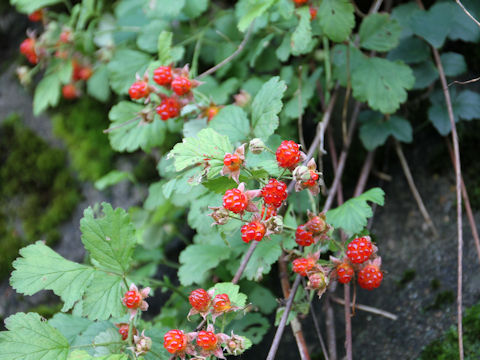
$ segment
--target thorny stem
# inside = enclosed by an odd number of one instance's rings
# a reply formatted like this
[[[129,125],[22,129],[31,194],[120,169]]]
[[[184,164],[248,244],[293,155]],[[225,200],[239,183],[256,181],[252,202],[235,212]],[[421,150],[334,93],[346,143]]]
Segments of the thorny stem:
[[[198,76],[197,75],[197,80],[199,80],[215,72],[227,64],[240,54],[242,52],[248,41],[252,32],[255,21],[253,21],[250,25],[244,38],[236,50],[232,54],[216,65],[204,72]]]
[[[406,159],[405,157],[400,143],[395,138],[395,149],[398,156],[404,173],[411,191],[423,216],[425,221],[431,229],[435,237],[438,237],[438,233],[436,228],[424,204],[421,196],[416,186],[412,175]]]
[[[392,320],[397,320],[398,316],[389,312],[373,307],[359,304],[355,303],[355,304],[351,303],[350,305],[351,307],[355,306],[355,309],[361,310],[363,311],[372,313],[378,315],[383,316]],[[349,304],[345,300],[337,297],[332,296],[331,299],[335,302],[342,305]],[[348,309],[348,305],[346,306]]]

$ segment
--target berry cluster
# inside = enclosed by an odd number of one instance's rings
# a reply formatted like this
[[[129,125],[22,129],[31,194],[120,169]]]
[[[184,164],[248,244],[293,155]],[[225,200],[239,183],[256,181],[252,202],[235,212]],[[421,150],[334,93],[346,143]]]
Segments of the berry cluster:
[[[229,298],[227,294],[218,294],[213,297],[213,291],[206,292],[206,290],[199,288],[191,292],[189,296],[189,302],[192,307],[187,317],[198,314],[205,318],[209,315],[211,315],[213,320],[220,315],[227,312],[235,311],[239,309],[238,307],[232,305]]]

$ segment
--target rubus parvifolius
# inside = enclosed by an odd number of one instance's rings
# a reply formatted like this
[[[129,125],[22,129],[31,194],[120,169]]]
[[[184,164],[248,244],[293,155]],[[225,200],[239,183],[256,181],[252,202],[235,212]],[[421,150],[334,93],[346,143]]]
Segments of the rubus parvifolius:
[[[138,310],[144,311],[148,311],[148,304],[145,300],[149,295],[151,288],[147,287],[139,291],[136,285],[132,283],[129,290],[125,294],[122,300],[123,305],[128,308],[130,313],[130,317],[132,318],[136,315]]]
[[[351,242],[348,245],[346,253],[348,257],[352,263],[359,264],[363,263],[369,259],[374,252],[374,247],[369,236],[365,236],[356,238]]]
[[[279,208],[282,204],[288,197],[287,191],[287,187],[285,183],[276,179],[270,179],[268,183],[262,188],[261,193],[265,203],[266,204],[276,208]]]
[[[235,149],[234,153],[225,153],[223,163],[224,165],[220,173],[222,176],[226,176],[230,177],[237,183],[239,183],[239,178],[241,170],[241,166],[242,166],[245,160],[245,148],[246,144],[242,144],[242,145]]]
[[[379,266],[373,264],[369,264],[364,267],[358,272],[358,284],[364,289],[371,290],[379,287],[383,279],[383,274],[380,270]]]
[[[259,196],[259,190],[249,190],[245,191],[245,183],[240,183],[237,188],[227,190],[224,195],[223,200],[223,207],[228,210],[236,214],[242,215],[245,211],[254,212],[258,212],[258,208],[256,206],[251,200],[254,198]]]
[[[277,149],[275,154],[277,162],[279,167],[290,169],[294,168],[297,165],[301,158],[301,153],[299,149],[299,145],[293,141],[289,140],[284,140]]]
[[[241,234],[242,240],[246,243],[248,243],[253,240],[257,241],[261,241],[265,235],[266,231],[266,227],[265,226],[262,222],[258,221],[253,221],[249,223],[242,226],[241,230]]]

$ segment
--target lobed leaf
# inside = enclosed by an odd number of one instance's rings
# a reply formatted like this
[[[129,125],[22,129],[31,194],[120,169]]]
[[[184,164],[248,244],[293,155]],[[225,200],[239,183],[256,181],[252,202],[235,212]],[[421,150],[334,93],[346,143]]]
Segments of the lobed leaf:
[[[355,25],[354,8],[349,0],[323,0],[318,10],[317,14],[321,28],[329,39],[336,42],[342,42],[347,40],[352,30]]]
[[[359,32],[360,40],[360,46],[366,49],[383,52],[393,49],[398,45],[401,32],[401,27],[395,19],[390,19],[389,14],[377,14],[379,13],[369,15],[362,21]]]

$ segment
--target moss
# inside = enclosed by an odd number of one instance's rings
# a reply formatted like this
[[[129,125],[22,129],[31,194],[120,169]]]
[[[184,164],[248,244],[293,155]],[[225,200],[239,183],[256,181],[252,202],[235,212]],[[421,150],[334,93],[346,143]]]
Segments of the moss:
[[[416,275],[416,271],[413,269],[408,269],[406,270],[405,270],[402,277],[397,283],[401,288],[405,287],[408,283],[414,280]]]
[[[463,319],[463,335],[465,356],[465,360],[476,360],[480,358],[480,302],[472,307],[466,310]],[[429,359],[443,360],[458,359],[458,339],[456,327],[453,327],[440,338],[434,341],[422,350],[419,360],[431,360]]]
[[[441,292],[436,295],[434,303],[426,307],[425,310],[437,310],[441,308],[446,305],[451,304],[454,302],[455,298],[455,294],[451,290],[447,290]]]
[[[106,106],[88,98],[84,98],[73,104],[63,106],[58,114],[52,118],[53,128],[54,134],[62,139],[65,143],[69,152],[73,168],[77,171],[79,179],[84,180],[95,181],[110,171],[113,167],[114,153],[110,146],[107,135],[102,132],[108,127],[108,112]]]
[[[69,218],[80,198],[78,184],[66,167],[66,160],[64,152],[59,149],[52,148],[44,141],[29,129],[22,125],[18,116],[10,116],[0,128],[0,252],[2,256],[0,260],[0,278],[9,273],[11,264],[17,255],[20,248],[39,239],[44,239],[50,246],[59,239],[60,235],[56,227]]]

